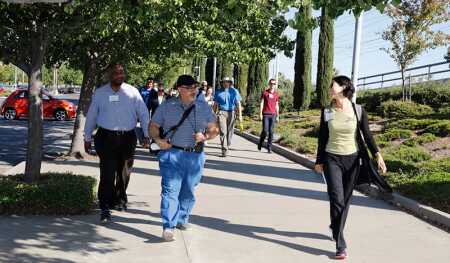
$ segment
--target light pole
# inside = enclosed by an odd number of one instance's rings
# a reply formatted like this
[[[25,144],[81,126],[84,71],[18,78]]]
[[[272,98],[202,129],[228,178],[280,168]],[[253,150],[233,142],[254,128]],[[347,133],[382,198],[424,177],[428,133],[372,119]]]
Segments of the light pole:
[[[356,102],[356,98],[358,87],[359,64],[360,56],[360,49],[361,43],[362,31],[363,13],[362,13],[357,17],[356,18],[355,26],[354,45],[353,51],[352,72],[352,82],[355,88],[355,93],[353,97],[353,102]]]

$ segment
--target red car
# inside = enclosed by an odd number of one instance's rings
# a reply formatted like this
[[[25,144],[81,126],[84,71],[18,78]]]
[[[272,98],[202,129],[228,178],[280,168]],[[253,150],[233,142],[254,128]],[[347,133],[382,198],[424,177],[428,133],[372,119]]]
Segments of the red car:
[[[43,95],[43,117],[46,118],[55,119],[61,121],[67,120],[76,117],[76,106],[72,103],[68,101],[51,97],[47,95]],[[10,120],[17,119],[21,117],[26,117],[28,113],[28,90],[19,89],[15,91],[9,95],[3,104],[0,111],[0,115],[3,115],[6,119]]]

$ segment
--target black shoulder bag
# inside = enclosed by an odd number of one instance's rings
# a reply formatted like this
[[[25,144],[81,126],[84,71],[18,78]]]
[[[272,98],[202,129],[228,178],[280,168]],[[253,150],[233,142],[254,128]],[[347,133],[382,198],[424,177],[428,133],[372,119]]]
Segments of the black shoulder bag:
[[[375,163],[369,155],[363,133],[361,129],[361,116],[357,113],[356,106],[353,102],[352,104],[353,109],[357,119],[357,139],[359,147],[359,152],[361,160],[361,164],[359,173],[357,177],[355,185],[361,185],[374,184],[381,190],[385,192],[392,193],[392,189],[383,177],[378,171],[377,165]]]

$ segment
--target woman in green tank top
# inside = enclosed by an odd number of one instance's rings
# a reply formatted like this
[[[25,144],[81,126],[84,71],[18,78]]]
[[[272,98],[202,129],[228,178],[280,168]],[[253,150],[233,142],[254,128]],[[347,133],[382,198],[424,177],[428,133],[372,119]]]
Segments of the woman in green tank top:
[[[355,91],[355,89],[350,79],[345,76],[338,76],[334,78],[330,87],[330,93],[332,100],[330,107],[322,110],[319,137],[318,148],[315,171],[319,173],[323,173],[326,179],[327,187],[330,203],[330,212],[331,220],[330,229],[332,233],[332,239],[336,241],[336,259],[344,259],[348,256],[346,250],[347,246],[344,237],[343,232],[353,190],[360,166],[360,162],[359,147],[356,136],[357,128],[357,117],[351,100]],[[370,131],[366,112],[362,110],[360,119],[361,129],[369,149],[373,156],[376,156],[380,170],[386,173],[386,166]]]

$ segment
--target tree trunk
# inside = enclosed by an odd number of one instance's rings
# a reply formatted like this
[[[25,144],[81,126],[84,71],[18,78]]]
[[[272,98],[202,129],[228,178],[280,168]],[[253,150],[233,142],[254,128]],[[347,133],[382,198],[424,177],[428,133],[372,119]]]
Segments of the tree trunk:
[[[214,58],[212,57],[208,57],[210,58],[207,58],[205,69],[205,78],[209,85],[213,86],[214,66]]]
[[[295,65],[294,67],[295,71],[293,95],[294,97],[294,108],[298,110],[307,110],[309,107],[311,96],[312,85],[311,80],[312,54],[312,29],[308,27],[308,23],[305,24],[302,29],[297,31],[296,42],[296,46]],[[299,11],[302,16],[303,21],[311,21],[311,6],[304,6]]]
[[[42,150],[43,132],[42,122],[43,122],[42,110],[41,85],[40,79],[41,79],[43,60],[46,48],[46,43],[47,39],[45,34],[44,25],[38,24],[33,33],[31,46],[32,50],[31,67],[29,74],[29,84],[28,107],[28,128],[27,149],[25,173],[25,181],[29,183],[37,181],[39,179],[43,152]]]
[[[86,117],[91,101],[98,75],[98,66],[95,60],[89,60],[86,65],[84,72],[83,81],[80,93],[79,104],[78,104],[76,120],[75,121],[73,134],[70,152],[70,155],[78,158],[82,158],[86,156],[84,149],[84,140],[83,133],[85,125]]]
[[[332,80],[333,74],[334,39],[334,30],[333,26],[334,24],[333,19],[330,15],[328,11],[329,7],[325,6],[322,7],[320,26],[319,45],[318,62],[317,79],[316,90],[319,101],[322,107],[327,107],[330,102],[329,88]]]

